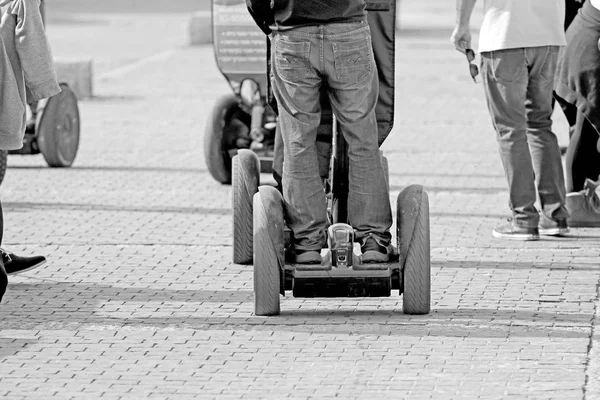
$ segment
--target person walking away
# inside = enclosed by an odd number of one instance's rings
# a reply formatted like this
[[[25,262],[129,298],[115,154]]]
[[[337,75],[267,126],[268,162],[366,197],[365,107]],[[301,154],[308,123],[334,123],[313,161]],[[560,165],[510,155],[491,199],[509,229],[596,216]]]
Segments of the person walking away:
[[[324,187],[319,174],[316,138],[321,116],[320,92],[322,87],[326,88],[331,107],[348,146],[349,170],[348,219],[361,245],[363,263],[387,262],[392,252],[390,228],[392,221],[391,207],[379,151],[375,107],[378,96],[378,76],[372,48],[370,30],[366,19],[365,0],[278,0],[272,5],[270,0],[246,0],[247,5],[258,26],[270,37],[272,46],[272,86],[278,105],[278,123],[284,144],[283,193],[288,225],[292,231],[297,263],[321,263],[320,251],[326,245],[327,214]]]
[[[509,188],[509,205],[513,215],[509,223],[493,229],[493,237],[514,240],[538,240],[540,235],[561,235],[568,232],[567,218],[568,214],[565,204],[566,195],[560,150],[556,135],[551,131],[552,95],[554,75],[559,47],[565,45],[564,23],[565,11],[564,0],[484,0],[484,18],[480,29],[479,50],[481,57],[481,72],[488,108],[497,137],[500,154]],[[473,53],[471,45],[470,19],[477,0],[457,0],[457,20],[451,39],[456,49],[462,53]],[[541,213],[535,208],[537,194],[540,202]]]
[[[568,222],[571,227],[600,227],[600,199],[595,191],[600,182],[600,51],[598,47],[600,36],[600,0],[587,0],[570,23],[566,34],[567,46],[560,49],[554,87],[554,97],[561,107],[569,124],[569,143],[565,156],[566,184],[567,194],[566,205],[570,215]]]
[[[26,108],[28,103],[52,96],[60,92],[57,81],[50,49],[46,38],[40,10],[40,0],[0,0],[0,80],[1,84],[0,89],[0,150],[15,150],[22,147],[26,124]],[[45,264],[45,256],[21,257],[0,248],[0,301],[6,290],[8,276],[27,271]],[[0,245],[2,238],[4,224],[0,205]]]

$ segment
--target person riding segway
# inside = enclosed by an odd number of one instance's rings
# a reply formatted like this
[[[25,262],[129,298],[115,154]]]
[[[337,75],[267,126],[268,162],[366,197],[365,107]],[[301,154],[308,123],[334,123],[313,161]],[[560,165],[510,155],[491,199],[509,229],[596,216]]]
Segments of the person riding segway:
[[[363,263],[389,261],[392,215],[378,144],[375,108],[378,96],[378,75],[372,48],[370,30],[366,17],[365,0],[339,0],[334,2],[289,0],[277,3],[272,10],[270,1],[248,0],[249,9],[260,28],[272,38],[272,78],[274,94],[278,104],[278,121],[284,145],[283,194],[287,206],[286,213],[289,226],[292,231],[297,263],[321,263],[320,251],[326,244],[327,217],[325,195],[318,168],[316,137],[321,120],[320,88],[326,84],[329,102],[336,116],[350,155],[348,206],[349,221],[355,230],[363,253]]]
[[[389,297],[392,289],[398,289],[403,296],[403,311],[408,314],[424,314],[430,311],[429,208],[427,195],[419,184],[402,189],[397,202],[397,250],[391,243],[392,214],[389,199],[387,160],[378,149],[392,129],[394,104],[394,55],[395,1],[366,2],[362,0],[279,2],[272,9],[269,1],[246,0],[250,11],[263,32],[270,35],[271,71],[271,90],[277,103],[277,134],[281,134],[283,153],[282,195],[277,188],[267,185],[258,186],[253,197],[251,227],[254,235],[251,239],[254,269],[255,315],[277,315],[280,311],[280,295],[291,289],[293,297]],[[234,156],[234,163],[250,167],[258,162],[236,161],[238,157],[253,159],[250,152]],[[236,213],[234,196],[234,220],[236,225],[245,218],[243,212]]]

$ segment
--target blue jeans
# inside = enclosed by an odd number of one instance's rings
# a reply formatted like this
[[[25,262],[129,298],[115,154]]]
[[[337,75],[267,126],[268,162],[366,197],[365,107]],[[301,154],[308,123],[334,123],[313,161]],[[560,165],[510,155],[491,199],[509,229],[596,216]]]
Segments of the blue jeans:
[[[378,97],[379,83],[371,42],[370,30],[366,21],[301,27],[290,30],[274,32],[272,38],[272,73],[273,88],[278,104],[279,115],[278,120],[284,144],[283,189],[288,225],[293,232],[295,248],[301,250],[319,250],[325,246],[327,224],[324,186],[319,174],[316,137],[321,117],[320,91],[322,86],[326,86],[332,110],[337,119],[340,130],[348,144],[349,170],[348,221],[356,231],[356,238],[361,241],[370,236],[383,245],[389,244],[391,236],[389,230],[392,223],[391,209],[378,144],[378,135],[375,107]]]
[[[535,207],[537,189],[542,212],[545,216],[554,220],[566,219],[568,215],[565,205],[566,192],[560,150],[556,136],[552,131],[552,94],[558,51],[558,46],[545,46],[541,47],[519,48],[481,53],[482,76],[488,107],[497,136],[501,157],[509,187],[509,205],[513,214],[513,222],[519,227],[538,227],[539,213]]]

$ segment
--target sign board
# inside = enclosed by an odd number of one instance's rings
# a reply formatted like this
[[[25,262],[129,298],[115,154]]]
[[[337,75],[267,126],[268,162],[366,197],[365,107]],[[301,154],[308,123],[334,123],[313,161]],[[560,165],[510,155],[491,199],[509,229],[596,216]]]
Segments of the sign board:
[[[222,73],[227,74],[266,74],[267,68],[267,40],[265,35],[257,26],[248,11],[244,0],[213,0],[213,43],[217,62]]]

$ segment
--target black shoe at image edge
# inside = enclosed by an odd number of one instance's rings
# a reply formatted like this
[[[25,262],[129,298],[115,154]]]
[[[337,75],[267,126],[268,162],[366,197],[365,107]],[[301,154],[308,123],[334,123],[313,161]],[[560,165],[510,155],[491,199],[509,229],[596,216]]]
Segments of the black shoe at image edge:
[[[18,256],[12,253],[6,251],[0,248],[0,253],[7,275],[14,275],[35,269],[42,265],[46,262],[46,258],[43,256],[34,256],[30,257]]]

